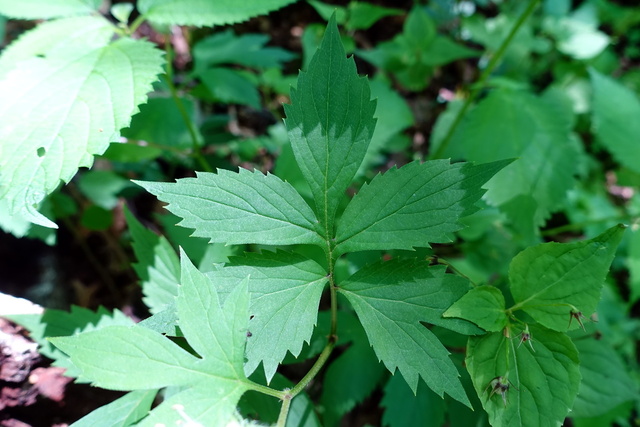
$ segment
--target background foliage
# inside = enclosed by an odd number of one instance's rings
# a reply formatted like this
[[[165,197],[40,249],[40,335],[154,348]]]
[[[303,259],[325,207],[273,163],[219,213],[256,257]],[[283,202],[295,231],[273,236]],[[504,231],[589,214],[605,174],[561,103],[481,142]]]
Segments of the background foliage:
[[[2,18],[7,40],[0,61],[0,224],[4,246],[33,244],[55,261],[54,290],[14,290],[49,307],[43,315],[12,315],[41,345],[41,352],[80,381],[114,389],[161,388],[164,401],[143,424],[201,416],[277,421],[281,394],[264,395],[266,383],[278,391],[299,383],[325,346],[335,320],[340,326],[327,366],[292,402],[286,425],[557,425],[567,415],[575,426],[637,425],[640,273],[640,198],[640,71],[640,8],[614,0],[501,2],[481,1],[377,2],[264,1],[230,2],[149,0],[106,7],[97,1],[0,1],[0,13],[12,19],[46,19],[36,25]],[[147,415],[157,390],[135,390],[73,425],[131,425]],[[108,359],[113,366],[141,367],[121,376],[101,372],[91,358]],[[331,15],[341,31],[335,34],[318,50]],[[440,378],[424,366],[425,360],[447,360]],[[139,344],[114,357],[112,340]],[[322,246],[335,238],[335,257],[324,257]],[[321,120],[359,130],[354,134],[341,133]],[[323,295],[326,284],[340,283],[337,295]],[[400,299],[408,299],[423,310],[409,311]],[[260,212],[235,217],[248,204]],[[137,327],[121,310],[144,319]],[[221,405],[210,405],[212,388],[220,397]],[[168,204],[167,210],[132,180]],[[157,365],[144,360],[147,351],[157,356]],[[44,241],[54,249],[44,249],[27,239]],[[327,109],[321,88],[331,89]],[[175,402],[193,403],[188,414]],[[255,193],[265,197],[259,204],[250,201]],[[413,214],[410,229],[400,219]],[[327,140],[331,150],[317,150]],[[539,385],[544,377],[557,382]]]

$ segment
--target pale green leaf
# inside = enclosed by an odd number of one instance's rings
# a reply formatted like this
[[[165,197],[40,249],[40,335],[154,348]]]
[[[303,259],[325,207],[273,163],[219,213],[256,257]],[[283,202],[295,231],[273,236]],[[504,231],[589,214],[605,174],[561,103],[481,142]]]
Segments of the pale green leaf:
[[[72,424],[71,427],[127,427],[136,423],[141,419],[148,414],[158,390],[140,390],[131,392],[112,402],[99,408]]]
[[[333,233],[333,224],[337,208],[364,158],[375,126],[374,114],[376,102],[370,100],[370,90],[366,79],[358,76],[353,58],[347,59],[334,18],[329,23],[320,47],[312,59],[307,71],[300,72],[296,89],[291,90],[291,105],[285,105],[286,118],[285,122],[297,162],[310,187],[314,198],[317,215],[327,236]]]
[[[437,322],[446,327],[446,319],[440,317],[446,306],[441,309],[434,309],[433,305],[446,304],[446,300],[453,302],[455,292],[451,292],[459,278],[455,276],[444,275],[444,269],[435,269],[433,274],[427,267],[428,263],[409,260],[393,260],[386,262],[380,262],[363,268],[339,285],[340,292],[345,295],[355,310],[367,334],[368,339],[378,357],[392,373],[398,368],[415,394],[420,376],[434,392],[440,396],[444,393],[465,404],[470,405],[458,378],[458,372],[448,356],[448,352],[431,331],[419,321]]]
[[[613,156],[620,164],[636,172],[640,172],[640,131],[640,102],[637,95],[630,89],[625,87],[611,78],[590,69],[590,75],[593,88],[593,98],[592,111],[593,131],[597,139]]]
[[[177,254],[164,236],[160,236],[147,229],[133,216],[129,210],[125,208],[125,216],[132,240],[132,247],[138,262],[132,265],[141,281],[142,290],[144,295],[143,300],[152,314],[159,313],[175,300],[180,275],[180,264]]]
[[[171,424],[190,421],[202,425],[227,425],[235,416],[235,409],[240,396],[251,387],[243,372],[244,351],[247,335],[249,296],[246,280],[234,288],[221,306],[215,287],[206,276],[197,270],[182,253],[181,285],[177,299],[177,311],[180,327],[188,343],[199,355],[191,354],[165,336],[139,325],[128,327],[114,326],[70,337],[51,338],[52,342],[71,357],[74,364],[97,386],[119,390],[141,390],[166,387],[180,388],[178,392],[167,399],[138,424],[142,426],[156,426],[160,422]]]
[[[247,20],[255,16],[269,13],[296,1],[297,0],[246,0],[239,2],[232,0],[139,0],[138,9],[147,19],[156,24],[179,25],[208,26],[231,24]]]
[[[453,233],[463,228],[458,219],[477,210],[474,205],[480,198],[484,192],[480,187],[511,161],[496,162],[482,165],[459,163],[451,165],[448,160],[435,160],[423,163],[417,161],[406,165],[399,169],[394,168],[376,177],[362,188],[349,204],[338,222],[336,236],[337,246],[336,250],[340,253],[368,250],[409,249],[416,247],[428,247],[430,243],[443,243],[453,241]]]
[[[520,219],[519,230],[531,235],[537,227],[544,223],[548,216],[565,202],[567,191],[574,186],[578,163],[576,159],[581,152],[570,137],[574,119],[568,99],[558,98],[554,92],[538,97],[527,92],[498,89],[485,98],[468,114],[455,133],[451,143],[455,149],[461,148],[466,160],[477,162],[487,162],[510,158],[517,158],[514,162],[495,175],[487,184],[487,200],[493,204],[502,207],[510,216],[513,222],[515,215],[528,215]]]
[[[533,349],[528,345],[519,345],[517,340],[507,338],[500,332],[494,332],[481,337],[471,337],[468,344],[466,363],[476,391],[493,427],[518,425],[525,427],[560,426],[570,409],[577,393],[580,381],[579,362],[577,350],[571,341],[565,334],[534,326],[529,326],[533,339]],[[499,391],[492,394],[492,384],[499,376],[503,385],[508,384],[508,389],[503,394]]]
[[[105,19],[97,17],[63,19],[40,25],[21,38],[0,57],[0,91],[5,99],[0,108],[0,198],[7,200],[11,213],[40,225],[55,227],[54,223],[43,216],[36,210],[41,201],[63,181],[67,183],[81,166],[91,166],[94,155],[103,153],[122,127],[127,126],[138,105],[146,100],[146,95],[160,70],[161,54],[150,42],[123,38],[110,43],[115,28]]]
[[[572,408],[572,417],[587,418],[603,415],[622,403],[638,399],[638,387],[618,353],[604,340],[598,340],[589,336],[573,340],[579,353],[580,363],[580,370],[582,377],[577,397]]]
[[[251,335],[247,340],[245,372],[250,375],[262,361],[267,380],[271,380],[278,366],[289,350],[295,357],[299,355],[304,342],[309,342],[316,323],[319,303],[322,292],[328,280],[325,270],[317,263],[300,255],[284,252],[271,252],[265,251],[261,254],[249,253],[244,257],[232,257],[226,266],[218,270],[207,273],[222,295],[237,286],[240,279],[249,276],[249,286],[251,297],[249,328]]]
[[[87,15],[96,11],[102,3],[102,0],[21,0],[17,1],[13,0],[0,0],[0,14],[10,18],[19,19],[46,19],[71,16],[76,15]]]
[[[412,393],[411,389],[407,386],[406,382],[398,372],[397,374],[391,377],[384,388],[384,395],[381,402],[381,406],[385,408],[382,420],[382,425],[392,427],[423,426],[442,426],[444,421],[445,409],[445,401],[423,385],[419,383],[416,393]]]
[[[452,305],[443,315],[446,317],[459,317],[471,321],[487,331],[500,331],[506,326],[508,319],[506,313],[505,300],[502,292],[498,289],[492,286],[484,285],[472,289],[459,300]]]
[[[238,173],[219,169],[217,174],[202,172],[195,178],[178,179],[176,183],[137,182],[143,187],[163,201],[169,204],[166,209],[184,219],[178,225],[196,229],[192,236],[209,238],[211,243],[240,244],[249,243],[275,245],[307,244],[321,244],[323,240],[318,233],[319,229],[318,223],[311,209],[290,184],[271,174],[265,175],[258,171],[253,172],[240,168]]]
[[[70,357],[73,364],[81,371],[83,376],[99,387],[116,390],[134,390],[160,388],[172,385],[185,385],[202,380],[205,374],[194,370],[186,370],[185,367],[196,364],[197,358],[179,347],[163,336],[146,328],[138,326],[110,326],[105,328],[72,336],[49,338],[51,342]]]
[[[523,309],[539,323],[549,328],[559,331],[566,331],[569,326],[572,312],[578,312],[587,317],[594,312],[601,295],[602,287],[617,248],[625,229],[621,224],[606,231],[593,239],[571,243],[546,243],[527,248],[516,256],[511,262],[509,272],[512,294],[516,303],[512,309]],[[575,328],[579,322],[573,322]]]

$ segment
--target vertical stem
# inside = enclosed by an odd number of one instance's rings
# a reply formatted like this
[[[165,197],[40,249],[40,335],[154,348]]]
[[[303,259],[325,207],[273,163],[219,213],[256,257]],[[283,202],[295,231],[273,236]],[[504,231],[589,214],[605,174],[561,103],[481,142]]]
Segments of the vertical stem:
[[[178,91],[173,83],[173,75],[172,60],[173,52],[169,37],[166,42],[167,60],[167,68],[165,78],[165,80],[169,88],[171,95],[186,126],[192,141],[192,156],[200,165],[204,171],[212,172],[213,170],[202,154],[202,153],[194,123],[191,119],[182,101],[178,95]]]
[[[486,82],[518,31],[535,9],[540,0],[530,0],[526,9],[514,25],[508,35],[491,58],[489,63],[480,76],[477,83],[462,107],[458,112],[453,121],[446,134],[435,153],[429,156],[430,159],[437,159],[443,156],[457,128],[469,107],[475,100],[486,83]]]
[[[292,397],[288,396],[283,399],[283,403],[279,415],[277,422],[276,427],[285,427],[288,414],[290,407]]]

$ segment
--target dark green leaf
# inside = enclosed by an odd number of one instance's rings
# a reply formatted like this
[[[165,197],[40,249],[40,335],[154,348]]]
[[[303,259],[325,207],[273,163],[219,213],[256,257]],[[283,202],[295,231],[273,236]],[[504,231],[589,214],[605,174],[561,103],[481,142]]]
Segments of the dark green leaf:
[[[443,315],[446,317],[457,317],[466,319],[476,324],[480,327],[488,331],[500,331],[506,326],[508,319],[506,313],[505,300],[501,291],[493,286],[480,286],[472,289],[459,300],[450,307]]]

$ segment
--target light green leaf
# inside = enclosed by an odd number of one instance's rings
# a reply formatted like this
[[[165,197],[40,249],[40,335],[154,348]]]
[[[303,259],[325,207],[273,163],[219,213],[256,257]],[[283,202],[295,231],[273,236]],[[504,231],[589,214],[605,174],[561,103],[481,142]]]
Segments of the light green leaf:
[[[156,24],[179,25],[208,26],[231,24],[247,20],[255,16],[269,13],[296,1],[297,0],[247,0],[240,2],[232,0],[139,0],[138,9],[147,19]]]
[[[520,229],[531,236],[538,226],[542,225],[549,215],[566,201],[566,192],[574,186],[578,163],[576,159],[581,153],[570,136],[574,120],[570,103],[567,98],[553,97],[556,93],[538,97],[528,92],[497,89],[484,99],[470,112],[454,134],[451,144],[462,148],[466,160],[477,162],[488,162],[508,158],[518,158],[514,162],[495,175],[487,184],[487,200],[505,210],[513,221],[516,215],[528,214],[526,218],[521,219]]]
[[[593,115],[592,119],[593,125],[593,131],[597,139],[613,156],[620,164],[636,172],[640,172],[640,146],[637,142],[640,138],[640,121],[636,119],[640,116],[640,101],[635,93],[614,80],[592,69],[589,71],[593,88]]]
[[[39,344],[39,352],[43,355],[54,360],[54,366],[66,368],[65,375],[77,378],[75,382],[89,382],[86,378],[82,377],[80,370],[73,365],[67,356],[49,342],[48,337],[68,336],[84,332],[92,331],[111,326],[131,326],[135,323],[118,309],[111,313],[102,306],[95,311],[76,306],[71,306],[70,312],[53,309],[47,309],[41,314],[17,315],[2,315],[10,320],[23,326],[30,331],[30,337]]]
[[[153,315],[164,310],[167,306],[175,301],[180,275],[180,262],[176,253],[170,244],[164,236],[160,236],[147,229],[133,216],[129,210],[125,208],[125,217],[131,234],[133,251],[138,261],[132,265],[141,281],[144,296],[143,300]]]
[[[367,334],[368,339],[378,357],[393,374],[397,367],[415,394],[420,376],[434,392],[440,396],[444,393],[465,404],[470,405],[458,378],[458,372],[448,356],[448,352],[431,331],[419,322],[421,321],[433,322],[445,326],[448,319],[442,319],[441,315],[446,306],[441,309],[434,309],[433,305],[446,304],[445,300],[452,302],[456,299],[451,291],[457,283],[467,285],[464,280],[458,282],[459,277],[446,275],[441,268],[429,269],[427,262],[395,259],[387,262],[380,262],[363,268],[339,285],[340,292],[345,295],[355,310]]]
[[[240,168],[238,173],[219,169],[217,174],[202,172],[195,178],[180,179],[175,183],[136,182],[163,201],[169,204],[166,209],[184,219],[178,225],[196,229],[192,236],[209,238],[211,243],[239,244],[248,243],[273,245],[310,244],[321,244],[324,240],[320,237],[318,223],[311,209],[290,184],[271,174],[265,175],[258,171],[253,172]]]
[[[453,233],[463,228],[458,219],[470,214],[478,209],[474,205],[484,192],[480,187],[511,161],[504,161],[481,165],[459,163],[451,165],[448,160],[436,160],[423,163],[417,161],[406,165],[399,169],[393,168],[384,174],[378,175],[369,183],[365,185],[349,204],[338,222],[336,236],[336,251],[340,253],[368,250],[411,249],[415,247],[428,247],[430,243],[443,243],[453,241]]]
[[[385,408],[382,421],[383,426],[397,427],[416,426],[442,426],[444,422],[445,408],[445,401],[422,384],[418,384],[417,392],[413,393],[400,374],[396,374],[389,379],[384,389],[384,395],[381,402],[381,406]]]
[[[110,210],[117,206],[119,201],[119,193],[126,188],[133,185],[129,180],[112,171],[106,170],[94,170],[83,173],[78,180],[78,187],[85,197],[90,200],[96,205],[106,210]]]
[[[345,52],[333,17],[329,23],[320,47],[314,56],[306,72],[300,72],[296,89],[291,90],[292,105],[285,105],[286,118],[285,122],[297,162],[311,189],[315,202],[315,209],[326,236],[333,234],[333,224],[337,208],[364,158],[375,126],[374,114],[376,102],[370,100],[370,90],[366,78],[358,77],[353,59],[345,59]]]
[[[509,272],[512,294],[516,303],[511,309],[523,309],[539,323],[551,329],[564,332],[568,329],[572,312],[579,312],[588,317],[595,311],[605,279],[619,243],[626,227],[618,224],[593,239],[571,243],[546,243],[527,248],[516,256],[511,262]],[[578,322],[573,322],[576,328]]]
[[[72,424],[71,427],[127,427],[136,423],[148,414],[158,390],[140,390],[131,392],[112,402],[99,408]]]
[[[500,331],[506,326],[508,319],[505,311],[506,309],[504,296],[500,290],[492,286],[484,285],[472,289],[450,307],[443,315],[446,317],[459,317],[471,321],[487,331]]]
[[[328,280],[325,270],[317,263],[300,255],[280,251],[275,253],[266,251],[260,254],[247,253],[245,257],[232,257],[226,266],[218,270],[207,274],[223,296],[236,286],[239,280],[248,276],[251,299],[249,329],[251,335],[247,341],[245,371],[247,375],[253,372],[262,362],[267,380],[271,380],[279,364],[289,351],[295,356],[299,355],[304,342],[309,342],[316,323],[320,298],[325,285]]]
[[[102,3],[102,0],[22,0],[18,1],[8,0],[0,0],[0,14],[10,18],[19,19],[46,19],[79,15],[86,15],[96,12]]]
[[[582,377],[577,397],[572,408],[572,417],[587,418],[603,415],[622,403],[638,399],[638,387],[617,352],[605,341],[588,336],[573,340],[579,353],[580,363],[580,370]]]
[[[570,339],[565,334],[530,325],[530,331],[534,340],[534,350],[528,345],[517,346],[517,340],[507,338],[500,332],[494,332],[481,337],[471,337],[468,344],[466,363],[476,391],[489,417],[491,425],[495,427],[516,425],[525,427],[560,426],[569,411],[577,393],[580,380],[578,353]],[[492,394],[493,388],[499,376],[502,386],[508,385],[507,391],[498,390]]]
[[[247,324],[249,316],[249,295],[246,280],[234,288],[221,306],[214,285],[182,254],[181,284],[177,301],[177,311],[180,327],[188,343],[200,356],[193,355],[163,335],[139,325],[128,327],[114,326],[70,337],[51,338],[52,342],[71,357],[74,364],[97,386],[119,390],[141,390],[173,386],[182,388],[152,411],[149,416],[140,422],[139,426],[154,426],[160,422],[173,425],[177,422],[193,421],[205,425],[226,425],[235,415],[235,409],[240,396],[251,387],[243,372],[244,347],[247,337]]]
[[[127,126],[138,105],[146,100],[146,95],[160,70],[161,54],[150,42],[123,38],[111,43],[114,27],[105,19],[97,17],[66,18],[42,24],[21,38],[0,56],[0,91],[5,99],[0,108],[0,198],[7,200],[11,214],[25,218],[34,223],[50,227],[56,226],[36,210],[40,202],[63,181],[67,183],[81,166],[91,166],[94,155],[103,153],[122,127]]]

